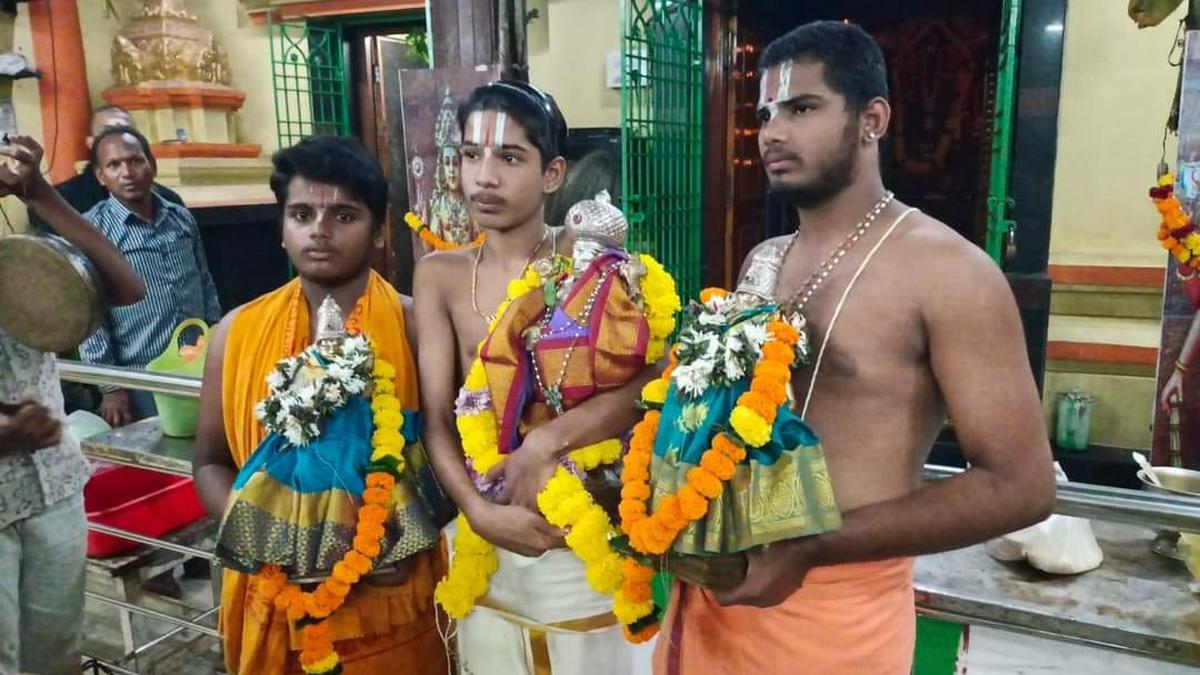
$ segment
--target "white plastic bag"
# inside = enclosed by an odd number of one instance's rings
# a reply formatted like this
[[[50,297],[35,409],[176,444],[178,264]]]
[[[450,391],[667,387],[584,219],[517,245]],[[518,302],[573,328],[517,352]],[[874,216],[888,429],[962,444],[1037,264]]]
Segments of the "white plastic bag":
[[[1054,514],[1037,524],[992,540],[985,544],[985,550],[995,559],[1005,561],[1027,560],[1033,567],[1050,574],[1079,574],[1097,568],[1103,560],[1103,556],[1087,519]],[[1056,461],[1054,466],[1058,483],[1069,483],[1066,475]]]
[[[84,410],[77,410],[66,416],[66,425],[76,439],[80,440],[111,431],[111,426],[100,417]]]

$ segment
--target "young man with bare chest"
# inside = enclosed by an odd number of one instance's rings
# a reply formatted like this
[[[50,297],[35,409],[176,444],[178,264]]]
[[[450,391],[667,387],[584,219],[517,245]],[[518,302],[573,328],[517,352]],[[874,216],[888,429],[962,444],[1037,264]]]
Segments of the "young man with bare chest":
[[[551,97],[524,83],[500,81],[475,90],[460,109],[458,119],[462,134],[462,186],[474,223],[487,235],[480,248],[430,254],[418,263],[414,281],[422,407],[426,420],[424,442],[441,482],[462,513],[455,538],[477,537],[495,552],[496,566],[484,571],[482,596],[465,598],[450,592],[451,581],[439,586],[439,600],[452,617],[466,616],[457,625],[460,672],[503,675],[542,672],[612,675],[632,672],[631,653],[612,614],[612,600],[590,589],[583,565],[564,545],[564,533],[549,524],[539,511],[537,497],[567,452],[623,434],[637,421],[636,396],[655,371],[652,366],[625,386],[598,393],[565,412],[548,397],[538,405],[559,408],[559,414],[546,416],[529,425],[522,419],[519,446],[507,454],[497,469],[480,476],[465,465],[463,426],[455,418],[491,409],[491,401],[462,389],[472,366],[513,280],[522,278],[531,264],[572,255],[571,233],[544,224],[544,200],[561,185],[566,167],[560,152],[566,136],[566,124]],[[462,551],[456,540],[450,580]],[[490,488],[503,483],[498,495]]]
[[[749,257],[742,273],[769,281],[776,301],[797,310],[807,320],[816,359],[792,376],[797,409],[822,440],[844,526],[836,532],[782,542],[751,554],[748,576],[737,588],[717,593],[679,585],[655,653],[655,673],[816,673],[898,675],[910,673],[915,629],[911,557],[974,544],[1045,518],[1054,502],[1054,477],[1041,406],[1028,363],[1016,305],[1004,277],[982,251],[938,221],[900,203],[881,183],[878,146],[888,127],[887,76],[879,46],[862,29],[843,23],[823,22],[802,26],[772,43],[762,54],[759,146],[772,191],[796,207],[801,225],[796,234],[764,242]],[[921,467],[948,416],[972,468],[939,484],[922,485]]]

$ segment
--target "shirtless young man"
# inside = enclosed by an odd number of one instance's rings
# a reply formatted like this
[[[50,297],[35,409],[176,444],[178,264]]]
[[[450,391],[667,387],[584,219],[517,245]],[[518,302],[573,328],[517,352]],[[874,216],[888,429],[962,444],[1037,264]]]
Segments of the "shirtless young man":
[[[815,354],[830,335],[806,420],[822,440],[844,524],[840,531],[772,545],[751,555],[748,576],[738,587],[716,594],[684,586],[676,592],[656,653],[655,673],[814,673],[906,675],[910,672],[915,629],[911,557],[971,545],[1044,519],[1055,500],[1055,483],[1042,409],[1031,373],[1016,305],[1003,275],[981,250],[938,221],[889,199],[879,172],[879,143],[890,121],[885,64],[879,46],[862,29],[839,22],[803,25],[772,43],[762,54],[759,146],[772,190],[796,206],[802,226],[796,235],[761,243],[746,263],[778,256],[775,298],[784,304],[811,291],[829,254],[852,238],[874,209],[878,216],[817,285],[801,312],[807,318]],[[972,468],[953,479],[923,486],[921,467],[948,416]],[[804,402],[814,371],[811,365],[794,374],[796,400]],[[863,271],[829,333],[836,307],[860,267]]]
[[[566,166],[559,152],[566,138],[566,124],[552,99],[525,83],[502,81],[476,89],[459,110],[458,121],[463,132],[461,185],[474,223],[487,235],[482,248],[434,253],[419,260],[414,279],[422,408],[425,415],[424,441],[437,475],[474,532],[499,548],[500,563],[484,600],[509,610],[504,618],[479,606],[459,625],[458,642],[461,672],[506,675],[535,672],[527,653],[537,662],[537,646],[531,646],[530,627],[573,623],[581,626],[597,618],[610,617],[611,600],[590,590],[581,563],[564,545],[563,533],[547,523],[537,510],[536,498],[566,452],[622,434],[639,419],[634,403],[642,386],[656,373],[652,366],[624,387],[597,394],[561,415],[530,430],[501,466],[505,489],[496,502],[481,496],[466,469],[461,442],[455,426],[455,400],[494,312],[506,296],[506,286],[533,261],[555,254],[571,256],[571,233],[544,224],[544,201],[561,186]],[[631,673],[631,656],[618,625],[611,621],[597,629],[550,630],[546,657],[555,675]]]

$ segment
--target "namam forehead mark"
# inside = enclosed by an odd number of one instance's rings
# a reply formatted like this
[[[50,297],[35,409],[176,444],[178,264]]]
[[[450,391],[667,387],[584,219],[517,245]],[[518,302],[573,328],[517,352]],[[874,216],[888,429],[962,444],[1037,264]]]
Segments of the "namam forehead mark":
[[[791,84],[794,61],[787,60],[766,70],[761,81],[758,108],[759,119],[765,121],[772,121],[778,114],[780,106],[792,98]]]
[[[482,149],[485,155],[490,155],[493,151],[506,147],[506,138],[508,127],[508,116],[506,112],[495,110],[482,110],[471,113],[468,119],[465,142]]]
[[[323,221],[327,213],[337,210],[346,209],[358,210],[360,206],[352,199],[348,195],[344,195],[340,186],[317,182],[301,178],[304,186],[300,189],[290,189],[288,201],[286,205],[287,209],[309,208],[313,210],[317,222]]]

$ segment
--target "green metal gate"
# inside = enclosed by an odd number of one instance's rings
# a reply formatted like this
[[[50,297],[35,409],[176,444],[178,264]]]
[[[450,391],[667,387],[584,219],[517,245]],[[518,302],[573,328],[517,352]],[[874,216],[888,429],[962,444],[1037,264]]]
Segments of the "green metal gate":
[[[701,282],[703,118],[702,113],[704,88],[703,15],[702,0],[622,0],[622,187],[623,207],[631,226],[629,248],[653,253],[676,278],[683,300],[697,297]]]
[[[1013,123],[1018,59],[1018,43],[1020,31],[1021,0],[1004,0],[1001,19],[998,62],[993,112],[993,127],[987,208],[987,231],[985,249],[991,258],[1003,266],[1010,239],[1015,236],[1015,222],[1010,219],[1011,200],[1009,196]]]
[[[342,36],[339,28],[320,28],[301,22],[294,23],[270,21],[269,26],[273,94],[279,147],[287,147],[305,137],[319,134],[350,135],[350,99]]]

